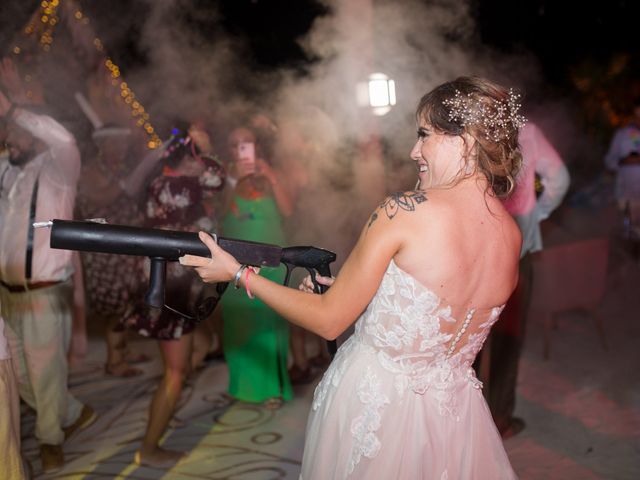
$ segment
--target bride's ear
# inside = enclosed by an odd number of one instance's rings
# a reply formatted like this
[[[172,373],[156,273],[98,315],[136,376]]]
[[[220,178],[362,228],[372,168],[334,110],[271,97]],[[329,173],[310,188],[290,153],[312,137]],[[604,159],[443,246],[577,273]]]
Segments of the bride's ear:
[[[461,139],[461,155],[464,165],[462,169],[465,175],[470,175],[474,173],[477,165],[477,157],[476,152],[478,144],[477,140],[474,137],[467,133],[463,133],[459,138]]]
[[[461,136],[463,143],[463,155],[472,157],[477,146],[477,140],[470,134],[465,132]]]

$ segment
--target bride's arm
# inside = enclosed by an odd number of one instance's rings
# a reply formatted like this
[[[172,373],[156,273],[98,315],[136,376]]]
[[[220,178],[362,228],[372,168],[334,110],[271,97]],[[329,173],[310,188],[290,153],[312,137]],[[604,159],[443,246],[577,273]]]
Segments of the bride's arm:
[[[379,286],[390,260],[402,246],[410,219],[411,212],[400,210],[389,216],[384,206],[386,202],[374,212],[364,228],[356,245],[344,264],[331,288],[323,295],[311,294],[280,285],[253,273],[244,271],[239,282],[240,287],[247,288],[247,280],[249,291],[286,319],[327,339],[334,339],[350,326],[366,308]],[[195,266],[199,274],[205,282],[218,282],[233,281],[234,276],[241,266],[232,256],[224,251],[208,235],[200,233],[200,238],[211,249],[212,259],[187,255],[181,258],[181,264]]]

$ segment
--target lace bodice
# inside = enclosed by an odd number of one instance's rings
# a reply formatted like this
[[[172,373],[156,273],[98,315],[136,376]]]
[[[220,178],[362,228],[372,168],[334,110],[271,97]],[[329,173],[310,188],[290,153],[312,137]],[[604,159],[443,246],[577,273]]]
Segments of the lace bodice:
[[[441,413],[453,413],[451,395],[457,384],[470,382],[477,388],[481,388],[481,383],[476,379],[471,365],[487,337],[491,327],[499,317],[504,305],[486,309],[467,309],[460,320],[452,316],[452,306],[443,304],[439,296],[399,268],[392,259],[389,265],[378,290],[367,308],[356,323],[354,334],[341,348],[322,382],[318,387],[314,400],[314,409],[319,406],[331,385],[337,386],[344,371],[348,366],[345,360],[355,349],[373,354],[382,368],[393,375],[395,388],[400,395],[409,390],[423,395],[428,389],[440,397]]]
[[[413,371],[420,370],[437,363],[446,361],[454,366],[470,366],[487,336],[491,326],[497,319],[504,306],[481,310],[471,308],[466,310],[462,319],[458,320],[452,316],[452,306],[443,304],[442,300],[434,292],[422,285],[410,275],[402,270],[391,260],[380,286],[368,307],[356,323],[355,336],[362,342],[376,349],[379,357],[386,364],[391,362],[403,368],[409,368]]]

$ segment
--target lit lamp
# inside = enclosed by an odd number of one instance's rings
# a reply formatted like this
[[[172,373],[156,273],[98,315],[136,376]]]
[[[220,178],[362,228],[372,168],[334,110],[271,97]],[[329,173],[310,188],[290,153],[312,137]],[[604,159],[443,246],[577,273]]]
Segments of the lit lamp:
[[[357,88],[357,100],[359,105],[363,107],[370,107],[375,115],[380,116],[384,115],[390,111],[392,106],[396,105],[395,82],[386,75],[382,73],[372,73],[367,82],[358,83]]]

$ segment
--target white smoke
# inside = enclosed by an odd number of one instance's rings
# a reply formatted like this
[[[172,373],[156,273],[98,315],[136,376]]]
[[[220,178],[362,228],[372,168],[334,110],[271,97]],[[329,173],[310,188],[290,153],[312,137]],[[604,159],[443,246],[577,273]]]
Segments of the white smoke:
[[[214,138],[214,148],[223,154],[225,133],[234,120],[248,111],[260,111],[270,116],[280,127],[279,155],[293,157],[297,148],[307,156],[304,166],[316,183],[314,193],[323,197],[316,203],[327,211],[327,223],[338,216],[345,226],[340,248],[351,242],[373,206],[389,192],[413,188],[416,170],[407,155],[415,139],[414,107],[422,95],[437,85],[461,75],[481,75],[524,91],[526,98],[542,98],[535,106],[537,121],[545,131],[553,131],[561,153],[588,143],[575,140],[565,146],[563,140],[580,138],[562,102],[553,97],[548,109],[543,97],[544,85],[538,61],[528,52],[507,55],[482,45],[467,0],[348,0],[324,0],[329,14],[317,17],[310,31],[298,41],[309,56],[316,59],[304,75],[287,69],[265,73],[252,71],[249,59],[251,52],[245,39],[227,35],[222,27],[206,32],[192,27],[185,19],[185,12],[212,26],[222,21],[221,14],[209,5],[191,0],[146,0],[147,15],[121,19],[134,25],[140,33],[137,48],[145,53],[146,64],[132,71],[122,71],[123,77],[132,87],[163,132],[177,120],[205,120]],[[396,82],[397,104],[385,117],[374,118],[369,111],[356,105],[356,84],[375,72],[383,72]],[[108,53],[110,42],[117,42],[117,24],[112,32],[103,26],[100,31]]]

